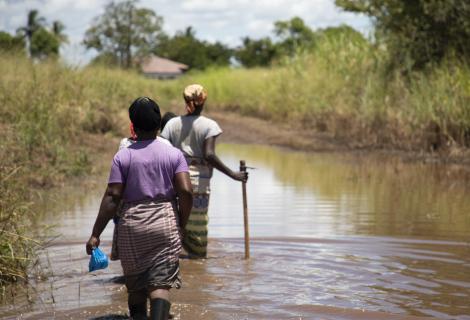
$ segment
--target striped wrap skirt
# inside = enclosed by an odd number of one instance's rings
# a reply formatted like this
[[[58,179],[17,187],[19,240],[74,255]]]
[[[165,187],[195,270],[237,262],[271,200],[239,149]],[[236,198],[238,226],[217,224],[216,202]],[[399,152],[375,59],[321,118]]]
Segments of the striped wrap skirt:
[[[123,204],[120,213],[120,217],[117,227],[117,245],[119,249],[119,256],[123,270],[127,289],[129,293],[142,291],[152,287],[180,288],[181,282],[179,275],[179,257],[181,250],[181,240],[176,206],[174,202],[154,201],[143,201],[143,202]]]
[[[210,180],[212,176],[212,167],[207,165],[201,159],[193,158],[186,158],[189,165],[189,170],[193,191],[193,205],[185,230],[183,242],[183,248],[187,251],[189,256],[195,258],[205,258],[207,255],[208,231],[208,225],[209,219],[208,214],[208,210],[210,194]]]

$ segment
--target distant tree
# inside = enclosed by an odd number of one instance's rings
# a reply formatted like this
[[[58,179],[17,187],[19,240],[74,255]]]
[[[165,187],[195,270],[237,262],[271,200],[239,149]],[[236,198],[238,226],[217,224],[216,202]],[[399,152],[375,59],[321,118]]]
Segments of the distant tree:
[[[18,36],[13,36],[6,32],[0,31],[0,51],[5,52],[24,52],[25,44],[24,40],[22,37]]]
[[[372,18],[376,27],[376,38],[384,41],[390,52],[390,56],[394,65],[400,68],[407,68],[420,69],[430,62],[440,62],[447,54],[454,54],[461,58],[470,59],[470,6],[468,0],[451,0],[447,1],[431,0],[412,0],[408,1],[398,0],[335,0],[335,4],[347,11],[366,14]]]
[[[63,32],[65,28],[63,24],[59,21],[54,21],[50,33],[46,28],[46,20],[39,15],[39,11],[34,9],[28,12],[26,25],[17,29],[17,33],[22,37],[27,39],[27,45],[28,51],[31,57],[39,58],[41,59],[46,57],[55,56],[59,54],[60,43],[67,42],[67,37]]]
[[[220,42],[210,43],[204,42],[206,49],[206,54],[210,61],[210,65],[221,66],[226,66],[230,64],[230,61],[233,55],[233,50],[228,47]]]
[[[91,60],[90,65],[95,65],[109,67],[119,67],[119,62],[114,54],[108,52],[104,52],[102,53],[101,53],[96,56]]]
[[[122,67],[128,68],[132,66],[134,57],[145,55],[150,52],[155,45],[158,37],[161,33],[163,19],[150,9],[136,7],[137,0],[127,0],[120,2],[111,2],[105,8],[104,14],[96,18],[91,27],[86,31],[85,38],[83,42],[88,49],[95,49],[101,54],[105,53],[113,55]]]
[[[275,46],[269,37],[263,38],[258,40],[254,40],[248,37],[242,38],[243,44],[236,50],[235,55],[236,59],[244,66],[249,68],[259,66],[269,66],[274,59],[276,58],[278,53],[276,45]]]
[[[68,39],[67,35],[64,34],[65,27],[61,21],[60,21],[57,20],[52,23],[52,32],[56,37],[58,39],[59,43],[68,43]]]
[[[30,48],[31,56],[35,58],[42,59],[50,57],[57,57],[59,53],[59,49],[60,45],[59,41],[55,35],[44,28],[41,28],[35,31],[31,39]]]
[[[180,62],[186,64],[191,68],[202,70],[213,65],[224,66],[229,64],[232,53],[231,49],[219,42],[213,44],[197,39],[194,29],[192,27],[188,27],[183,31],[178,31],[172,38],[166,35],[159,38],[159,42],[154,51],[156,55]]]
[[[186,64],[192,68],[200,69],[204,69],[209,63],[208,59],[205,55],[204,49],[199,40],[196,38],[194,29],[192,27],[188,27],[183,31],[179,31],[172,37],[166,36],[160,38],[159,45],[155,48],[154,53],[157,55],[173,60]]]
[[[316,35],[319,36],[324,36],[332,39],[341,38],[347,38],[352,41],[359,42],[365,42],[367,41],[365,37],[358,31],[351,27],[347,25],[340,25],[342,26],[333,27],[329,27],[316,31]]]
[[[29,11],[27,17],[27,21],[26,25],[17,29],[17,31],[20,35],[24,36],[27,40],[28,49],[30,46],[32,37],[33,37],[34,33],[44,26],[46,22],[45,18],[39,16],[39,14],[38,10],[34,9]],[[30,55],[31,53],[30,48],[29,50]]]
[[[298,17],[295,17],[291,19],[286,21],[279,21],[275,22],[274,27],[274,33],[280,40],[278,44],[279,48],[283,53],[291,56],[295,54],[297,50],[302,48],[307,49],[312,48],[315,42],[315,34],[312,29],[307,26],[302,19]]]

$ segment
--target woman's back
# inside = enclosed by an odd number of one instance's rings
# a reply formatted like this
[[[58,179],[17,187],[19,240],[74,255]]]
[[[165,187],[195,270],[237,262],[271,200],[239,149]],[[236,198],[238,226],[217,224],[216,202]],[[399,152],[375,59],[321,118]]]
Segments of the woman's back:
[[[207,138],[219,136],[222,132],[222,131],[218,124],[213,120],[201,115],[185,115],[187,116],[182,116],[171,119],[166,125],[161,135],[164,138],[170,141],[173,146],[181,150],[186,157],[204,158],[203,150],[204,142]]]
[[[187,170],[187,165],[184,157],[179,150],[162,142],[158,138],[154,140],[137,141],[127,148],[121,149],[114,157],[109,179],[109,183],[122,183],[125,185],[123,197],[124,202],[132,202],[155,199],[160,199],[173,200],[176,196],[174,184],[174,180],[175,174]]]

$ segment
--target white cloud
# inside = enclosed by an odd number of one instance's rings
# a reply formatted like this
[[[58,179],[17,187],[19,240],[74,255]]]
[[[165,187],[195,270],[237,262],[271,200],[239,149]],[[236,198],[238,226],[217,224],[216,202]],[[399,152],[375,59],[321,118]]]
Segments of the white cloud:
[[[240,39],[245,36],[257,38],[272,35],[273,23],[278,20],[286,20],[299,15],[311,28],[319,28],[346,23],[364,32],[370,29],[370,21],[366,17],[340,11],[334,4],[334,0],[195,0],[140,0],[140,6],[153,9],[157,14],[164,17],[164,29],[171,34],[188,26],[192,26],[200,38],[210,41],[218,40],[232,46],[240,44]],[[68,61],[88,61],[92,53],[85,53],[80,43],[86,30],[94,18],[103,12],[103,8],[109,0],[0,0],[0,29],[12,32],[25,23],[27,12],[32,9],[38,9],[50,24],[54,19],[64,22],[71,44],[61,50]]]

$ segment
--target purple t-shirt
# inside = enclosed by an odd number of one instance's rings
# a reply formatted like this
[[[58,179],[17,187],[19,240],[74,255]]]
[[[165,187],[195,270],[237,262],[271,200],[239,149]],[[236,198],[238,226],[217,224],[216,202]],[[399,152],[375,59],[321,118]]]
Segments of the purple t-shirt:
[[[113,160],[108,183],[121,183],[125,184],[123,198],[124,202],[134,202],[149,199],[166,199],[171,200],[175,198],[176,194],[174,183],[175,175],[181,172],[188,172],[188,165],[181,151],[156,139],[154,140],[138,141],[126,148],[124,148],[117,152]]]

